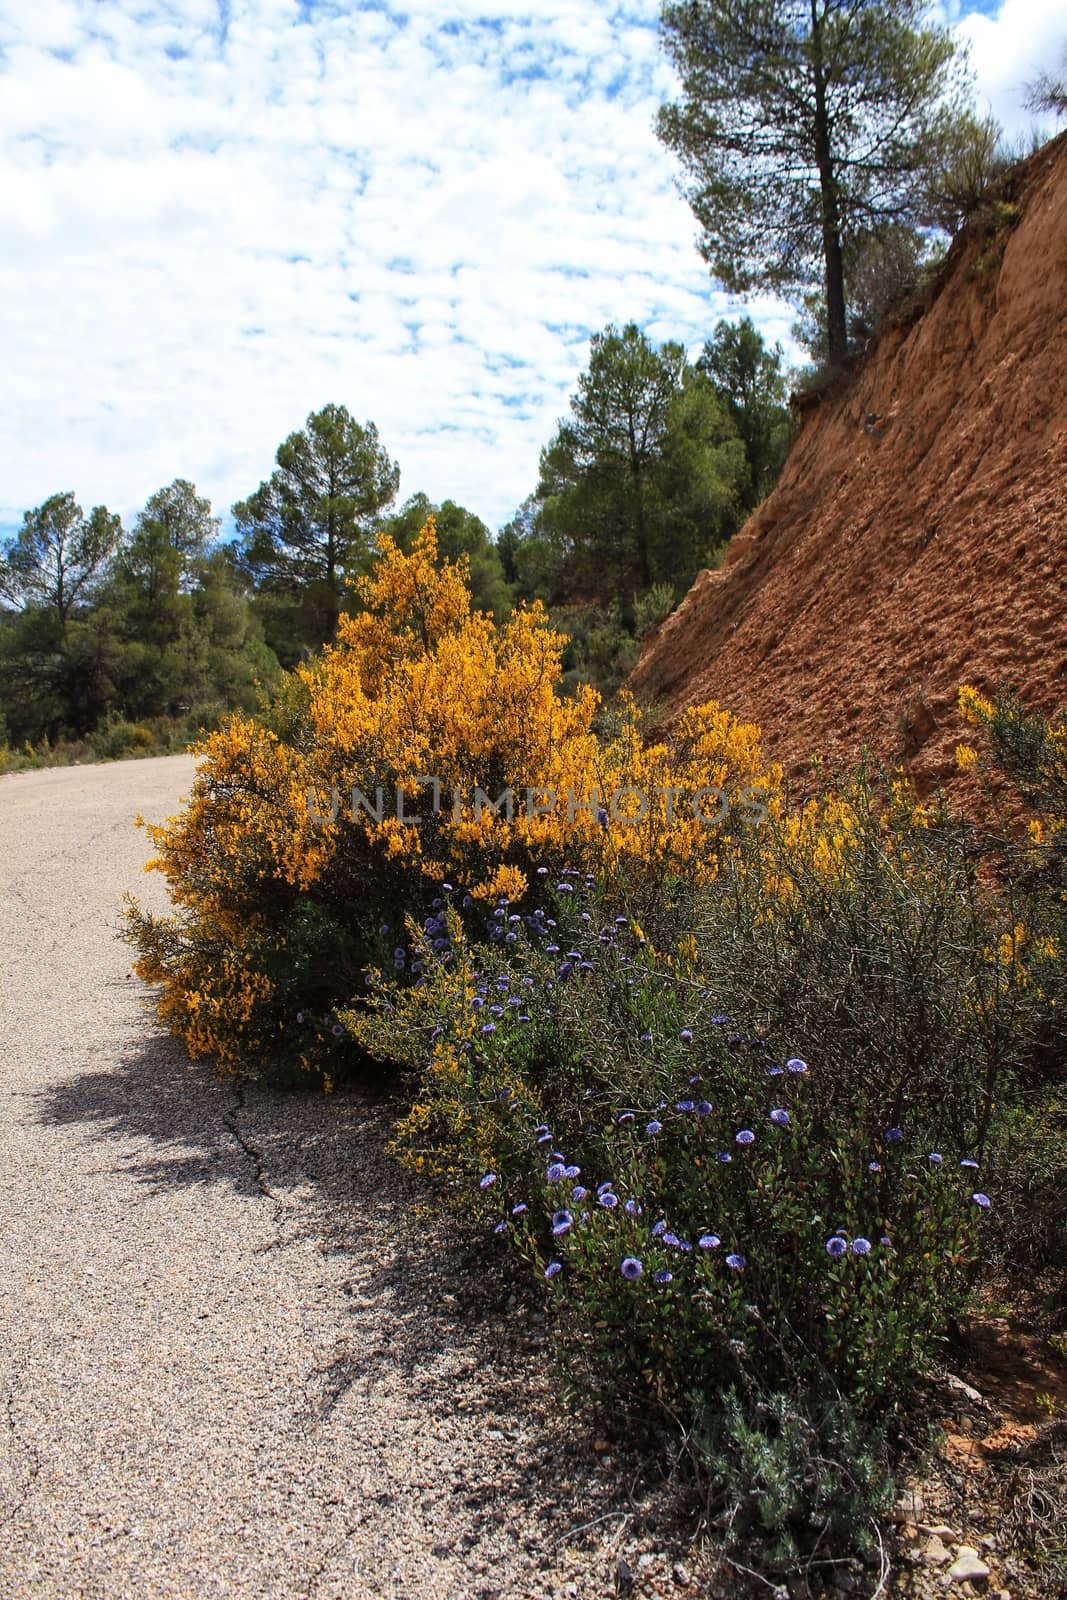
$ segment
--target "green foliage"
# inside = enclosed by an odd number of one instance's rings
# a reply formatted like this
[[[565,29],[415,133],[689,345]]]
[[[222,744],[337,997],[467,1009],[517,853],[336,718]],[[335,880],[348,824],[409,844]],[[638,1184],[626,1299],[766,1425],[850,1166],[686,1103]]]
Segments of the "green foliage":
[[[654,586],[643,595],[634,598],[634,631],[639,641],[662,623],[674,608],[677,598],[675,589],[670,584],[659,584]]]
[[[0,595],[17,606],[34,606],[53,613],[60,627],[64,627],[77,606],[87,602],[116,548],[121,532],[121,520],[101,505],[86,516],[70,491],[52,496],[37,509],[25,513],[22,527],[16,538],[6,541],[0,561]]]
[[[681,159],[688,181],[687,195],[702,228],[701,251],[723,286],[739,293],[762,287],[797,294],[822,282],[828,309],[826,354],[833,365],[846,356],[845,252],[849,241],[891,219],[916,224],[928,195],[927,174],[938,165],[960,117],[954,41],[947,29],[928,25],[924,0],[862,0],[850,6],[831,0],[808,6],[793,0],[757,0],[741,9],[725,0],[680,0],[662,8],[662,34],[667,51],[681,78],[681,97],[659,112],[659,137]]]
[[[788,451],[792,430],[781,346],[769,349],[750,318],[746,317],[735,323],[719,321],[696,366],[708,376],[727,406],[746,451],[751,483],[745,498],[745,509],[753,509],[773,488]]]
[[[304,429],[290,434],[276,452],[277,470],[247,499],[232,507],[242,537],[241,558],[246,569],[274,603],[264,610],[269,643],[286,666],[333,638],[342,604],[344,581],[366,570],[380,513],[396,498],[400,471],[380,444],[374,423],[358,424],[343,406],[331,404],[308,416]]]
[[[656,349],[634,324],[620,332],[613,326],[592,338],[588,370],[580,377],[570,414],[542,455],[537,529],[557,558],[556,586],[572,598],[619,599],[663,581],[686,588],[713,548],[732,533],[738,524],[746,474],[744,448],[723,404],[706,378],[687,363],[683,347],[669,342]]]
[[[26,517],[22,534],[10,545],[4,567],[8,592],[18,600],[18,609],[0,615],[0,724],[15,743],[81,741],[100,728],[103,749],[109,749],[107,727],[115,723],[182,725],[182,743],[227,710],[257,705],[260,686],[275,679],[279,668],[247,599],[247,581],[236,568],[228,549],[215,544],[218,524],[207,501],[184,479],[152,495],[127,537],[116,519],[100,507],[85,519],[70,495],[55,496]],[[196,713],[191,728],[183,720]]]

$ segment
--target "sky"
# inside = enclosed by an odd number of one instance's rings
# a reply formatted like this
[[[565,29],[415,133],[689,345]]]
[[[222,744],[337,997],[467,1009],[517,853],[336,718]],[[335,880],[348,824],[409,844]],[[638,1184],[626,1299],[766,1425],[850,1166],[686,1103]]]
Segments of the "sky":
[[[344,404],[359,422],[372,421],[401,472],[401,494],[457,499],[498,529],[536,485],[539,453],[565,411],[595,331],[634,320],[655,340],[678,339],[695,355],[720,316],[753,315],[767,336],[789,345],[790,308],[764,296],[742,304],[717,290],[696,250],[696,223],[677,186],[678,166],[652,132],[656,110],[676,89],[657,37],[658,0],[395,0],[174,0],[0,0],[0,529],[55,492],[72,489],[85,508],[104,502],[130,520],[154,489],[190,477],[223,515],[271,473],[276,446],[326,402]],[[1061,0],[941,0],[940,16],[968,40],[980,98],[1014,135],[1029,129],[1022,85],[1055,59],[1067,31]]]

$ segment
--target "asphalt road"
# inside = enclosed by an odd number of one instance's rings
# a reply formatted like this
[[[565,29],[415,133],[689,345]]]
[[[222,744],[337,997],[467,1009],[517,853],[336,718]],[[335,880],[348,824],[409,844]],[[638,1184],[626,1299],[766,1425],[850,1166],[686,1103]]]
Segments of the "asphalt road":
[[[186,1596],[422,1599],[610,1594],[606,1552],[568,1532],[592,1517],[606,1534],[626,1521],[610,1474],[553,1422],[535,1313],[487,1303],[462,1242],[419,1218],[417,1192],[382,1152],[388,1112],[372,1095],[286,1096],[220,1079],[158,1030],[117,929],[126,888],[162,910],[163,880],[140,871],[151,847],[132,819],[172,813],[194,770],[188,756],[9,775],[0,785],[0,1600]]]

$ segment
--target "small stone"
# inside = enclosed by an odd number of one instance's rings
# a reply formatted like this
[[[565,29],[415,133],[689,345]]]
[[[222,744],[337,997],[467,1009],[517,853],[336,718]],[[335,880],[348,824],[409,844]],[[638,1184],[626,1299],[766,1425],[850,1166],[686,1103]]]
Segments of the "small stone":
[[[984,1585],[990,1574],[990,1568],[980,1557],[977,1551],[972,1547],[964,1545],[959,1548],[957,1558],[949,1571],[949,1576],[954,1583],[970,1582]]]
[[[936,1536],[943,1540],[947,1539],[957,1543],[960,1536],[949,1525],[942,1523],[919,1523],[918,1528],[919,1532],[928,1536]]]
[[[979,1541],[979,1548],[986,1551],[996,1551],[997,1547],[997,1541],[995,1536],[987,1534],[981,1537]]]
[[[950,1561],[952,1557],[939,1534],[933,1534],[927,1541],[923,1548],[922,1560],[928,1565],[935,1566],[941,1566]]]
[[[672,1576],[674,1583],[681,1587],[688,1587],[691,1581],[690,1575],[688,1570],[683,1563],[679,1562],[672,1567]]]
[[[946,1380],[947,1386],[955,1392],[960,1394],[973,1403],[981,1404],[984,1398],[979,1391],[955,1375],[948,1374]]]

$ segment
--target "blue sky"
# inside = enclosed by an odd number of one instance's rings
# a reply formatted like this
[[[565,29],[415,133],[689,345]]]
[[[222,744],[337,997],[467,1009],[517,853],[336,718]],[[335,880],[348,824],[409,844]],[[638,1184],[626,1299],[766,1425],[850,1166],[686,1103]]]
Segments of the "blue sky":
[[[714,288],[695,249],[695,221],[675,188],[676,166],[651,131],[656,109],[673,91],[657,40],[658,0],[408,0],[402,5],[320,0],[0,0],[0,297],[5,321],[0,409],[0,524],[61,489],[131,515],[151,492],[179,475],[193,479],[223,513],[268,475],[278,442],[328,400],[374,422],[401,469],[401,493],[455,498],[498,527],[536,483],[538,458],[585,363],[589,335],[609,322],[637,321],[654,339],[679,338],[695,352],[717,319],[743,309]],[[1014,133],[1029,127],[1021,89],[1067,38],[1061,0],[987,0],[981,8],[953,2],[940,13],[969,41],[980,94]],[[787,340],[791,310],[764,297],[747,306],[770,337]]]

